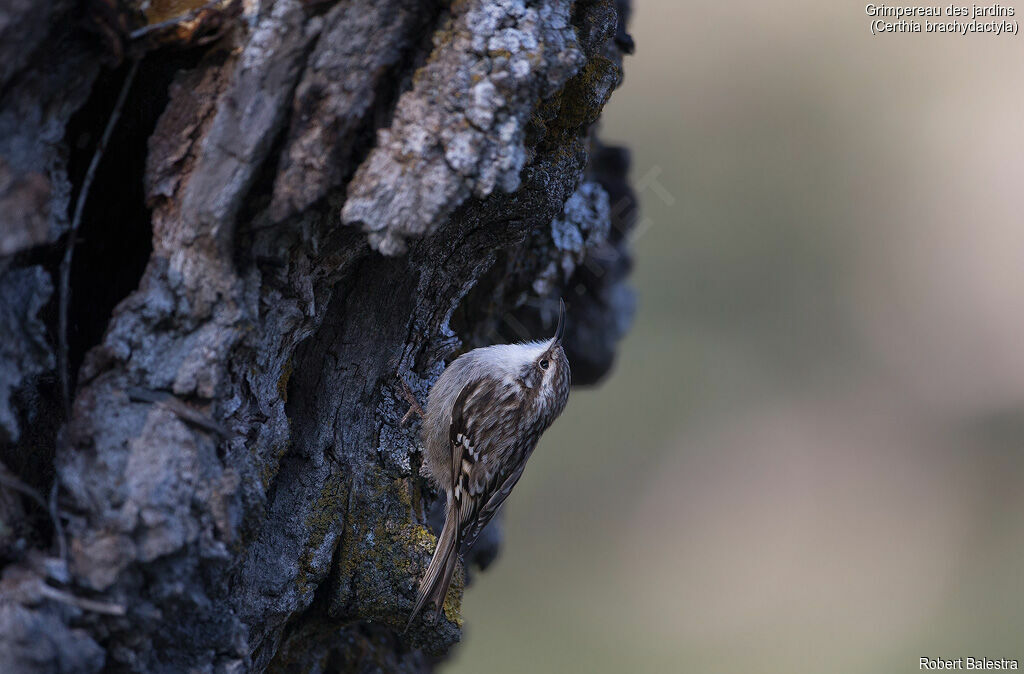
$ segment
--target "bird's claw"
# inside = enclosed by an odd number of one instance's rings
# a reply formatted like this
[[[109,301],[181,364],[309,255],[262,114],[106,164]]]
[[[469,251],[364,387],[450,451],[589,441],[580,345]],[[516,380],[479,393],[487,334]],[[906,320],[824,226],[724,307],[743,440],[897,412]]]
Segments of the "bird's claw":
[[[403,377],[399,376],[398,378],[401,384],[401,392],[403,396],[410,404],[410,408],[403,417],[400,423],[402,426],[406,425],[414,412],[422,418],[425,417],[425,412],[416,398],[415,394],[409,385]]]

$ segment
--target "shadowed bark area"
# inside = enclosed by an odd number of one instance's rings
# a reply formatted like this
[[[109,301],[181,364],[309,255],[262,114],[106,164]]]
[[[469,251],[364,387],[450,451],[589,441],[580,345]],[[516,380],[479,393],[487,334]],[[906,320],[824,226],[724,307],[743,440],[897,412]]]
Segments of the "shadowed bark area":
[[[419,474],[418,420],[403,426],[402,378],[422,400],[447,361],[471,347],[550,334],[560,296],[568,303],[567,349],[576,384],[593,384],[607,372],[632,310],[627,239],[634,212],[626,152],[597,142],[593,124],[620,79],[626,6],[609,0],[424,3],[417,0],[327,0],[12,2],[0,10],[0,418],[0,666],[3,672],[250,672],[425,671],[444,658],[461,633],[460,599],[470,570],[460,568],[441,617],[421,619],[401,634],[435,541],[430,514],[439,499]],[[483,567],[495,557],[500,536],[493,526],[467,556],[466,565]]]

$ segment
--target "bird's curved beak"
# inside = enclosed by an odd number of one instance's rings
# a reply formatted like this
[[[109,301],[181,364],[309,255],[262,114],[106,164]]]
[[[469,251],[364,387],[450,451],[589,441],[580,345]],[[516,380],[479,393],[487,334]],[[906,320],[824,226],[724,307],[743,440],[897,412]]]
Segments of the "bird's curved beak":
[[[565,306],[564,302],[561,298],[559,301],[559,315],[554,338],[554,342],[557,344],[561,342],[564,333],[565,323]]]

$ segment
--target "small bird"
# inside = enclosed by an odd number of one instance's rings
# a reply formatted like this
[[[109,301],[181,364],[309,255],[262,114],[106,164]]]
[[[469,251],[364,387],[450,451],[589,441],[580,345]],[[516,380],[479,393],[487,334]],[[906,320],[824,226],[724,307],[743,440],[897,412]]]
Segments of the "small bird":
[[[570,366],[561,344],[565,321],[565,304],[561,301],[555,335],[551,340],[477,348],[462,355],[445,369],[429,393],[422,429],[426,469],[434,484],[447,495],[446,517],[435,551],[421,583],[408,625],[429,601],[440,611],[450,584],[461,547],[470,548],[516,485],[541,435],[562,412],[569,396]]]

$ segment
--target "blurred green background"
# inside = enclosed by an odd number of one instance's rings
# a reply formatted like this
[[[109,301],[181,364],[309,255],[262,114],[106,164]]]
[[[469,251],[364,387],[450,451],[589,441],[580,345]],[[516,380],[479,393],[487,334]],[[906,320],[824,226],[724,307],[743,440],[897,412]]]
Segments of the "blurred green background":
[[[574,392],[566,412],[544,438],[505,510],[505,548],[494,568],[477,577],[464,602],[465,638],[447,672],[912,672],[921,656],[1024,658],[1024,221],[1024,37],[901,34],[872,37],[863,2],[639,2],[630,26],[638,47],[604,116],[603,138],[632,147],[643,212],[633,277],[640,308],[612,376],[598,389]]]

